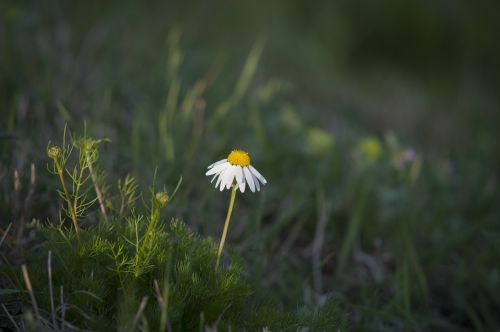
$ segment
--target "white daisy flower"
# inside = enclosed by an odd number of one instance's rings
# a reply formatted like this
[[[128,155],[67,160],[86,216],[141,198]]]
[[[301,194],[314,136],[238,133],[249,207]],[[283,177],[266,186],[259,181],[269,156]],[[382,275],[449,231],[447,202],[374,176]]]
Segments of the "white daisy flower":
[[[235,183],[243,194],[247,183],[251,191],[255,193],[255,190],[260,191],[260,182],[264,185],[268,182],[266,180],[250,163],[250,157],[247,152],[240,150],[233,150],[226,159],[223,159],[208,166],[207,176],[213,176],[211,182],[217,179],[215,187],[219,187],[220,191],[231,188],[232,184]]]

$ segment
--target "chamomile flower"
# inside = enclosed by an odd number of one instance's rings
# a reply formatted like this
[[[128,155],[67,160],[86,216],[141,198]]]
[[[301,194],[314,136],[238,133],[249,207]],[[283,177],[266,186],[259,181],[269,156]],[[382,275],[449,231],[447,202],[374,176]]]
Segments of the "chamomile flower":
[[[218,266],[224,245],[229,225],[237,191],[238,189],[243,193],[247,184],[252,192],[260,191],[260,184],[265,185],[267,181],[250,163],[250,157],[247,152],[240,150],[232,150],[228,157],[208,166],[207,176],[213,176],[211,183],[216,179],[216,188],[219,187],[221,191],[232,187],[229,205],[222,235],[219,245],[216,266]]]
[[[261,184],[264,185],[268,182],[266,180],[250,163],[250,157],[247,152],[240,150],[233,150],[226,159],[223,159],[208,166],[207,176],[213,176],[211,182],[217,179],[215,187],[219,187],[221,191],[225,189],[230,189],[234,182],[242,194],[245,190],[247,184],[252,192],[260,191]]]

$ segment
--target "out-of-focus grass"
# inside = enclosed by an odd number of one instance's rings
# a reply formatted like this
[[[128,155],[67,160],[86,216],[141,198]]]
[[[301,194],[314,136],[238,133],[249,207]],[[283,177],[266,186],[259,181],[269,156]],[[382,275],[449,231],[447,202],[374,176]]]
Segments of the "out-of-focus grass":
[[[66,121],[71,129],[82,131],[84,119],[92,135],[111,139],[100,155],[104,170],[112,180],[132,171],[143,186],[151,182],[156,165],[159,183],[174,183],[182,174],[184,181],[170,212],[201,234],[217,236],[222,226],[226,197],[212,189],[204,175],[205,166],[236,148],[246,148],[270,183],[259,195],[241,195],[228,241],[243,256],[249,278],[269,288],[269,294],[287,307],[305,301],[320,307],[327,297],[339,298],[350,310],[352,326],[360,330],[460,329],[493,330],[500,324],[495,314],[500,307],[498,257],[500,253],[498,193],[498,135],[496,131],[498,99],[495,95],[498,50],[489,46],[496,24],[483,14],[494,11],[478,6],[473,8],[477,15],[462,15],[472,9],[464,3],[453,6],[454,11],[445,9],[448,1],[428,8],[414,1],[406,7],[389,2],[372,10],[366,1],[359,9],[344,1],[311,5],[303,3],[183,5],[151,4],[149,8],[130,3],[65,4],[52,1],[31,3],[2,2],[0,29],[0,95],[1,133],[17,136],[0,140],[1,217],[15,223],[4,246],[24,245],[28,251],[35,241],[28,223],[32,218],[57,220],[59,202],[54,194],[55,182],[44,175],[46,142],[58,138]],[[30,187],[29,162],[37,167],[35,184]],[[397,135],[416,147],[411,149],[396,139]],[[14,169],[20,173],[18,182],[14,178]],[[399,135],[387,133],[389,127]]]

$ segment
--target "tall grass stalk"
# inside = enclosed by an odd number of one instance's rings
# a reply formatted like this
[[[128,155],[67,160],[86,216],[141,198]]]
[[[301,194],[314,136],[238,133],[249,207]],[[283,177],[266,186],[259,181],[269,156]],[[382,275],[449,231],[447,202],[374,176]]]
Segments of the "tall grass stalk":
[[[354,214],[350,220],[348,226],[347,231],[345,236],[340,249],[339,258],[336,274],[338,276],[342,273],[345,267],[347,260],[349,254],[352,247],[353,243],[357,236],[360,230],[364,216],[368,197],[368,184],[362,184],[360,189],[356,203],[354,207]]]
[[[230,110],[237,106],[245,95],[250,85],[252,79],[256,71],[258,63],[264,47],[265,43],[263,39],[259,39],[254,44],[246,60],[238,80],[231,96],[227,99],[218,105],[208,124],[210,128],[214,128],[215,125],[220,123],[220,121],[226,117]]]

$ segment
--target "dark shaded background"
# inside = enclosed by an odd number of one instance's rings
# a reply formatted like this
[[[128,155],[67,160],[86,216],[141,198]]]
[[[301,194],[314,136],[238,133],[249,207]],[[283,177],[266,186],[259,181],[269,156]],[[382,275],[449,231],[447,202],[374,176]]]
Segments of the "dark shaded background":
[[[165,36],[172,27],[180,27],[183,33],[182,44],[199,59],[188,64],[193,67],[203,68],[215,58],[226,63],[239,63],[258,36],[266,39],[266,49],[258,71],[265,77],[278,77],[293,81],[302,98],[331,113],[341,113],[373,131],[381,132],[390,129],[430,146],[462,147],[494,130],[496,115],[500,51],[496,41],[498,5],[493,1],[470,2],[464,1],[386,1],[377,3],[370,1],[353,2],[345,1],[288,2],[207,2],[174,4],[155,2],[140,6],[133,2],[83,3],[58,3],[53,1],[21,2],[4,2],[2,6],[2,99],[8,109],[14,93],[22,87],[31,93],[44,93],[34,86],[32,71],[40,71],[40,65],[61,81],[68,75],[77,75],[83,81],[91,75],[99,75],[111,81],[121,79],[121,64],[126,63],[136,70],[142,69],[143,77],[128,77],[129,84],[141,85],[162,56]],[[105,59],[106,72],[94,68]],[[47,56],[60,55],[47,64]],[[75,93],[66,89],[61,94]]]

